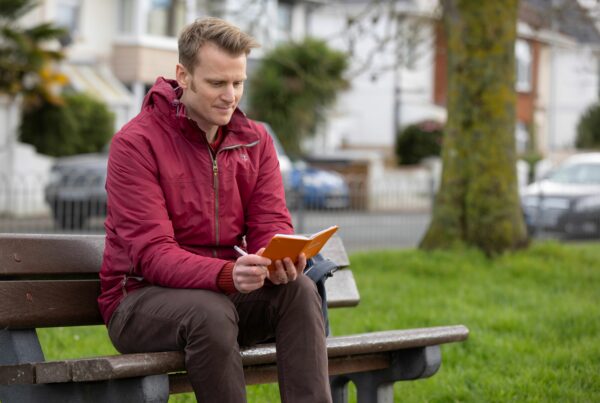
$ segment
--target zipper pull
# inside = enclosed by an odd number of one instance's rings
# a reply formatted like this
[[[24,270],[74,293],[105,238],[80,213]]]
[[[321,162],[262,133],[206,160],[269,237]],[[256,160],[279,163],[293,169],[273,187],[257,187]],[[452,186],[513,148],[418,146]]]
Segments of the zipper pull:
[[[123,296],[126,297],[127,295],[126,285],[127,283],[127,275],[124,275],[123,279],[121,283],[122,293],[123,291]]]
[[[218,167],[216,159],[216,157],[213,161],[213,186],[216,191],[218,184]]]

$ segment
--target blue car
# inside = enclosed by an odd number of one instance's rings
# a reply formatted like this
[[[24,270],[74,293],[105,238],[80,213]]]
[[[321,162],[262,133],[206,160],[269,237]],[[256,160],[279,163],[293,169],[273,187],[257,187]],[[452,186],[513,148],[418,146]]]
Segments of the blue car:
[[[314,209],[342,209],[350,207],[350,192],[349,187],[342,175],[336,172],[324,170],[309,166],[303,162],[296,162],[293,166],[289,176],[289,185],[288,202],[290,208],[298,208],[301,202],[303,208]]]

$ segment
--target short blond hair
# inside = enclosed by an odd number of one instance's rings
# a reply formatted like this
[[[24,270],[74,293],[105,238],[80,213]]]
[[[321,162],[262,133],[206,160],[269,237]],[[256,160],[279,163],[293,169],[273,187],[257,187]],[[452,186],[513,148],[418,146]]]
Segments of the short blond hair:
[[[238,56],[242,54],[248,55],[252,48],[256,48],[260,46],[258,42],[251,36],[243,32],[237,27],[221,19],[212,17],[198,19],[184,28],[179,37],[178,43],[179,61],[191,74],[198,62],[197,55],[199,50],[206,42],[210,42],[216,45],[220,48],[233,56]]]

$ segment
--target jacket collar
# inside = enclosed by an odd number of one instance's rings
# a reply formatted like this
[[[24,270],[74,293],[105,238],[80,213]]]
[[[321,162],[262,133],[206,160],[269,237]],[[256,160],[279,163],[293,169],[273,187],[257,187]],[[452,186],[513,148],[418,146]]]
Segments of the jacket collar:
[[[165,119],[179,129],[180,133],[191,141],[206,143],[206,138],[205,134],[192,119],[188,118],[185,110],[185,106],[180,102],[180,98],[183,92],[176,81],[159,77],[144,99],[143,108],[152,108],[155,113],[161,115],[161,119]],[[243,112],[238,108],[236,108],[229,123],[226,126],[226,136],[221,145],[221,148],[249,144],[259,140],[259,136],[253,129],[249,120]]]

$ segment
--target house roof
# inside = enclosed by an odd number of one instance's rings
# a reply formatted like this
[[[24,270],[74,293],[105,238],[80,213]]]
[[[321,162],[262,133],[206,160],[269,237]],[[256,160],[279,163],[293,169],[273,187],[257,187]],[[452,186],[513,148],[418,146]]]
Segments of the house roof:
[[[563,34],[571,37],[581,43],[587,43],[600,44],[600,34],[593,20],[585,9],[575,0],[522,0],[520,5],[519,16],[520,20],[525,22],[535,29],[548,29],[555,30]]]

